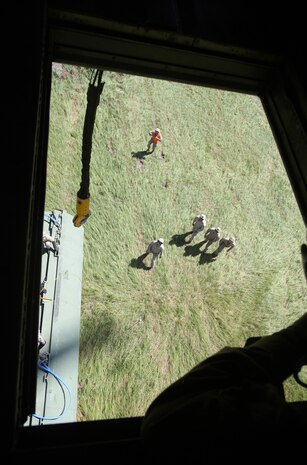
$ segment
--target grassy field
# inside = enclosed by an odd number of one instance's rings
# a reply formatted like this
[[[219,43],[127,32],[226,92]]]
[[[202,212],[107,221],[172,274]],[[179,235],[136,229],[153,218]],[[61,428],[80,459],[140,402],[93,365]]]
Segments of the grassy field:
[[[305,240],[305,227],[259,98],[252,96],[105,71],[105,84],[96,116],[91,161],[91,216],[84,226],[84,256],[79,377],[79,421],[144,415],[149,404],[160,391],[201,360],[226,345],[243,345],[248,336],[269,334],[294,320],[306,310],[306,285],[300,258],[300,246]],[[90,70],[58,65],[54,67],[51,104],[46,201],[46,210],[62,209],[73,215],[81,178],[82,137]],[[214,262],[200,256],[201,234],[190,245],[181,245],[180,236],[190,230],[193,217],[200,212],[207,216],[207,226],[220,226],[223,235],[235,235],[238,245],[228,254],[223,252]],[[149,242],[160,237],[165,238],[165,255],[153,270],[147,271],[137,266],[137,258],[144,253]],[[148,132],[158,126],[164,138],[154,154],[144,155],[149,137]],[[288,400],[306,400],[306,391],[290,379],[285,384]]]

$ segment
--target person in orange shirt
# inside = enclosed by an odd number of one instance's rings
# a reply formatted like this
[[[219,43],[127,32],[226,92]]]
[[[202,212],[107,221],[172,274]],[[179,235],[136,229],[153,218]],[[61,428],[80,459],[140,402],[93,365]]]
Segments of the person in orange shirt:
[[[150,132],[149,133],[149,134],[151,137],[148,143],[147,150],[148,151],[150,151],[150,147],[152,146],[152,151],[153,153],[156,148],[157,144],[162,141],[162,137],[161,132],[159,128],[156,128],[156,129]]]

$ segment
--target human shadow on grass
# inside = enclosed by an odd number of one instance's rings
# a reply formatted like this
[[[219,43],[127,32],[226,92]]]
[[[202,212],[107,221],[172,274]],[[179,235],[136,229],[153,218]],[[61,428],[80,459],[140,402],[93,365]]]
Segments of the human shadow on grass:
[[[149,254],[145,253],[138,257],[131,260],[130,265],[130,266],[134,268],[146,270],[150,270],[151,269],[149,266],[145,265],[144,260],[147,256]]]
[[[202,253],[201,249],[200,251],[201,246],[205,244],[205,241],[202,241],[192,246],[186,246],[185,249],[184,256],[196,256]]]
[[[216,256],[212,256],[214,255],[211,253],[202,252],[200,256],[199,263],[199,265],[208,264],[214,262],[216,260]]]
[[[135,152],[131,152],[132,157],[137,158],[141,160],[144,160],[146,156],[150,154],[151,153],[153,153],[146,150],[143,151]]]
[[[174,234],[169,242],[170,245],[175,245],[178,247],[180,247],[187,244],[189,242],[185,239],[193,232],[191,231],[180,234]]]

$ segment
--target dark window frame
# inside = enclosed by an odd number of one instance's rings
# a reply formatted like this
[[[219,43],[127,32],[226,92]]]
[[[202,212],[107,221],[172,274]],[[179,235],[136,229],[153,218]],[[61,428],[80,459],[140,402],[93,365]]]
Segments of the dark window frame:
[[[24,278],[23,289],[27,288],[28,292],[23,292],[21,306],[21,321],[23,349],[20,353],[19,365],[24,364],[23,373],[18,377],[17,396],[19,400],[15,407],[15,424],[13,453],[17,457],[24,458],[38,452],[48,453],[49,457],[90,457],[102,450],[112,452],[115,459],[127,460],[127,455],[136,453],[135,462],[141,461],[142,454],[138,435],[141,417],[79,423],[50,425],[44,427],[25,427],[21,425],[33,404],[30,381],[34,379],[34,352],[31,348],[36,335],[29,336],[34,323],[38,306],[36,298],[40,275],[40,258],[37,253],[40,236],[45,184],[42,180],[46,173],[51,73],[52,62],[59,62],[93,68],[110,70],[209,87],[257,95],[261,100],[274,136],[305,225],[307,224],[307,196],[306,191],[307,171],[306,162],[307,146],[306,127],[307,95],[294,57],[277,53],[266,53],[255,50],[217,44],[175,33],[136,26],[50,9],[42,41],[45,46],[40,60],[40,73],[38,89],[38,110],[35,123],[37,134],[32,163],[32,183],[33,193],[28,213],[29,220],[28,241],[33,230],[36,242],[24,257],[24,270],[33,271]]]

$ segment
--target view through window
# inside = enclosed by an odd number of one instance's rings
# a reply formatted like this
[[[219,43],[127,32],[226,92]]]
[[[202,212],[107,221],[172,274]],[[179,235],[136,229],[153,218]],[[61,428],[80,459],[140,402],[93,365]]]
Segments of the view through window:
[[[80,228],[73,225],[82,169],[82,140],[91,70],[54,63],[52,75],[46,202],[45,209],[46,236],[44,243],[40,323],[42,341],[39,351],[37,410],[31,424],[91,420],[141,416],[157,394],[200,361],[226,345],[242,345],[248,336],[269,334],[297,318],[306,308],[305,282],[300,257],[300,246],[305,240],[304,225],[260,99],[255,96],[108,71],[103,72],[104,84],[96,114],[91,148],[89,218]],[[302,400],[305,392],[292,379],[286,382],[286,392],[291,400]],[[205,232],[211,229],[219,229],[216,242],[205,242]],[[199,232],[192,237],[194,220],[197,215],[205,216]],[[163,255],[158,257],[152,268],[153,251],[159,253],[161,244],[157,241],[151,250],[148,245],[163,238]],[[214,256],[222,238],[226,247]],[[157,129],[160,134],[160,141],[151,132]],[[227,247],[232,236],[236,247]],[[147,146],[152,137],[155,144]]]

